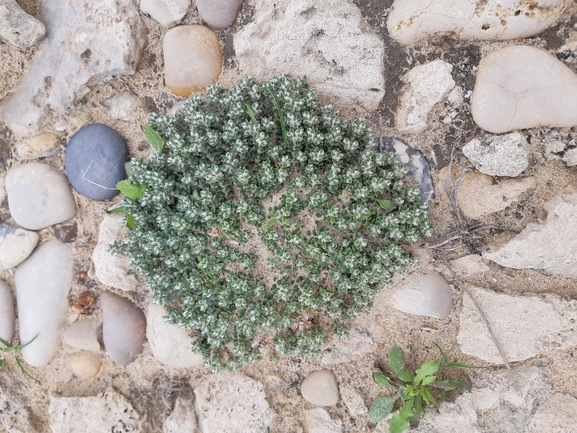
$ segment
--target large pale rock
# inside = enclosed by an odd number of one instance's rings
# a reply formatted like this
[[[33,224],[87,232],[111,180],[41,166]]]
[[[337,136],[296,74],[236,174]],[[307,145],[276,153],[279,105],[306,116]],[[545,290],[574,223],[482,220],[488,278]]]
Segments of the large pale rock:
[[[577,399],[571,395],[562,393],[556,393],[543,404],[539,406],[527,429],[528,433],[556,432],[565,433],[571,433],[577,425]]]
[[[140,57],[140,53],[145,44],[145,29],[133,0],[93,0],[88,8],[74,0],[53,0],[49,2],[41,2],[39,17],[50,31],[45,39],[41,41],[28,73],[24,77],[14,94],[4,100],[0,105],[0,116],[17,136],[27,136],[49,121],[48,115],[50,110],[61,113],[74,107],[75,102],[87,94],[92,86],[108,81],[120,75],[129,75],[134,73]]]
[[[218,35],[207,27],[196,25],[184,25],[173,28],[166,32],[163,41],[163,52],[165,76],[165,84],[173,93],[179,96],[188,97],[194,92],[203,91],[207,86],[216,82],[221,74],[223,58]]]
[[[452,308],[452,292],[445,278],[439,273],[432,271],[428,271],[424,273],[415,273],[409,276],[392,294],[393,304],[396,309],[411,315],[426,316],[444,320],[449,314]]]
[[[108,292],[104,292],[100,297],[103,314],[103,340],[106,351],[111,360],[120,365],[125,366],[131,362],[142,352],[146,331],[146,319],[143,312],[129,300]]]
[[[0,224],[0,269],[8,269],[18,265],[30,255],[38,242],[39,236],[36,232],[30,231],[4,224]]]
[[[315,408],[305,411],[305,421],[308,433],[342,433],[343,429],[341,420],[332,420],[329,413],[323,408]]]
[[[172,413],[168,416],[163,425],[163,433],[198,433],[198,428],[194,406],[192,400],[189,400],[178,397],[176,400]]]
[[[383,60],[385,46],[379,37],[365,32],[361,13],[353,3],[346,0],[329,0],[321,2],[313,0],[298,0],[283,2],[271,2],[267,0],[258,0],[254,3],[255,11],[253,21],[242,28],[234,37],[234,47],[242,75],[251,75],[262,81],[277,75],[304,76],[321,97],[341,106],[357,107],[362,111],[376,110],[384,95]]]
[[[0,338],[1,338],[9,342],[13,339],[15,326],[15,317],[14,298],[11,290],[6,285],[4,282],[0,281]],[[3,347],[0,343],[0,348]]]
[[[329,370],[319,370],[309,374],[303,381],[301,385],[301,393],[304,399],[311,403],[320,406],[333,406],[339,401],[339,392],[336,378],[333,372]]]
[[[504,176],[515,177],[522,173],[528,166],[528,155],[527,142],[525,138],[522,134],[516,132],[500,136],[487,135],[473,140],[463,147],[463,154],[474,164],[477,169],[483,173],[494,176]]]
[[[222,372],[208,377],[194,390],[195,396],[195,406],[201,433],[264,433],[276,414],[269,406],[262,385],[258,382],[244,376],[237,372]]]
[[[387,27],[392,37],[400,43],[408,45],[419,42],[435,35],[453,35],[462,40],[480,39],[485,40],[502,40],[526,38],[540,33],[556,23],[571,0],[415,0],[395,0],[387,22]]]
[[[112,391],[108,390],[99,395],[90,397],[63,397],[51,396],[50,401],[49,413],[50,419],[50,427],[53,433],[98,433],[109,432],[138,433],[142,432],[140,416],[131,405],[123,396]]]
[[[477,75],[475,87],[471,99],[471,112],[476,123],[482,128],[493,133],[502,133],[522,129],[542,126],[569,127],[577,125],[577,75],[554,56],[542,50],[527,46],[510,46],[495,51],[486,56],[481,63]]]
[[[94,250],[92,257],[94,265],[94,274],[102,283],[115,288],[123,290],[131,290],[136,287],[137,281],[134,270],[130,267],[127,257],[115,255],[108,251],[111,244],[115,242],[124,229],[122,216],[113,214],[106,214],[103,219],[100,228],[98,243]]]
[[[76,203],[69,185],[65,176],[47,164],[36,162],[31,162],[10,170],[6,177],[6,186],[10,213],[15,222],[28,230],[39,230],[65,221],[75,216],[77,211]]]
[[[550,350],[563,349],[577,345],[577,335],[574,331],[574,323],[577,319],[577,301],[565,301],[554,295],[547,295],[543,298],[511,296],[471,287],[469,291],[485,315],[497,340],[500,344],[508,361],[513,362],[528,359]],[[460,316],[459,332],[457,338],[463,354],[471,355],[494,364],[504,363],[482,317],[469,295],[465,294],[463,298],[463,306]]]
[[[190,6],[191,2],[190,0],[140,0],[140,10],[165,27],[169,27],[179,22],[186,14]]]
[[[26,362],[35,367],[41,367],[47,365],[57,353],[62,341],[62,333],[68,311],[67,297],[69,293],[72,280],[73,262],[73,254],[71,248],[55,239],[38,247],[31,256],[16,269],[14,280],[18,311],[20,342],[27,343],[36,337],[34,341],[22,349],[22,354]]]
[[[535,269],[548,274],[555,274],[577,279],[577,218],[577,193],[554,197],[545,207],[548,213],[547,220],[542,224],[533,223],[528,225],[519,235],[497,250],[483,253],[484,257],[503,266],[518,269]]]
[[[46,35],[46,28],[43,23],[25,12],[18,4],[15,0],[0,0],[0,37],[21,48],[26,48],[35,44]]]
[[[232,25],[236,18],[242,7],[243,0],[197,0],[196,5],[200,16],[207,24],[215,28],[223,29]]]
[[[430,112],[435,104],[443,100],[455,86],[455,82],[451,75],[452,65],[441,60],[435,60],[435,61],[414,67],[402,78],[405,84],[397,113],[395,117],[395,125],[397,130],[401,132],[412,133],[416,133],[424,131],[427,127],[427,120]]]
[[[167,323],[163,317],[166,313],[166,309],[158,305],[150,304],[147,313],[147,339],[154,357],[161,362],[166,365],[177,368],[186,368],[203,364],[203,359],[201,355],[192,353],[191,346],[193,339],[189,337],[185,329],[177,325]]]

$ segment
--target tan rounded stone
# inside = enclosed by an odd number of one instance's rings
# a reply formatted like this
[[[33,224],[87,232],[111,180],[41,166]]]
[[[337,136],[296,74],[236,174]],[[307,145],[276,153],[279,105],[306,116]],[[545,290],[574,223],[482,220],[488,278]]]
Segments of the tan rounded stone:
[[[332,371],[328,370],[319,370],[308,375],[303,381],[301,385],[301,393],[304,399],[313,404],[320,406],[331,406],[336,404],[339,399],[339,392],[336,378]]]
[[[31,138],[27,140],[21,145],[18,148],[18,153],[21,158],[26,159],[31,159],[52,156],[57,152],[60,141],[56,135],[51,133],[46,133]]]
[[[173,28],[166,32],[163,43],[163,49],[165,73],[165,83],[173,93],[179,96],[188,97],[194,92],[203,91],[207,86],[216,82],[221,74],[222,60],[222,53],[218,36],[213,31],[206,27],[198,25],[184,25]]]
[[[68,361],[69,368],[78,378],[85,379],[95,377],[99,373],[102,363],[102,359],[101,355],[88,351],[82,351],[69,356]]]

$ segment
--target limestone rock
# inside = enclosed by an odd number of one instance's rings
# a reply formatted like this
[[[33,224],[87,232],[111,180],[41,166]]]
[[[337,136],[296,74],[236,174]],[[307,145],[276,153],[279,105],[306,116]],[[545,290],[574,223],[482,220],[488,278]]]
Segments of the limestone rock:
[[[431,317],[439,319],[445,319],[451,311],[452,307],[452,292],[445,278],[439,273],[432,271],[428,271],[423,274],[419,273],[415,273],[409,276],[392,294],[393,304],[396,309],[405,313],[414,315]]]
[[[304,399],[313,404],[320,406],[333,406],[339,401],[339,392],[336,378],[332,371],[328,370],[319,370],[309,374],[303,381],[301,385],[301,393]]]
[[[577,193],[557,196],[545,205],[548,215],[544,224],[531,223],[522,232],[506,244],[494,251],[483,253],[484,257],[503,266],[518,269],[535,269],[548,274],[554,274],[577,279],[577,234]]]
[[[329,413],[324,408],[315,408],[305,411],[305,421],[308,433],[342,433],[343,429],[341,420],[332,420]]]
[[[30,255],[38,242],[39,236],[36,232],[30,231],[4,224],[0,224],[0,269],[8,269],[18,265]]]
[[[42,22],[28,14],[21,8],[15,0],[0,0],[0,37],[5,39],[12,44],[21,48],[26,48],[32,46],[46,36],[46,28]]]
[[[83,351],[70,355],[68,358],[68,365],[71,371],[80,379],[86,379],[94,377],[99,373],[102,363],[102,356],[93,352],[87,351]]]
[[[469,291],[485,315],[497,340],[501,345],[509,362],[521,361],[553,349],[563,349],[577,345],[577,335],[574,331],[574,323],[577,318],[577,301],[565,301],[554,295],[547,295],[543,297],[531,297],[511,296],[471,287]],[[460,322],[457,340],[463,353],[494,364],[504,363],[477,308],[469,296],[466,293],[463,297],[463,308],[460,315]]]
[[[194,407],[192,400],[188,400],[178,397],[176,400],[172,413],[168,416],[163,425],[163,433],[198,433],[198,427]]]
[[[26,140],[18,147],[18,154],[23,159],[34,159],[52,156],[57,153],[60,142],[59,138],[55,134],[49,133],[45,133]]]
[[[541,404],[535,413],[533,418],[527,428],[527,433],[538,433],[550,431],[552,432],[569,433],[574,430],[577,423],[577,399],[571,395],[560,393],[556,393],[543,404]]]
[[[485,40],[505,40],[526,38],[540,33],[556,23],[561,16],[566,6],[570,4],[570,0],[520,0],[516,1],[490,0],[481,1],[471,0],[395,0],[387,21],[387,27],[392,37],[400,43],[407,45],[414,44],[436,35],[453,35],[462,40],[480,39]]]
[[[140,10],[165,27],[169,27],[179,22],[186,14],[191,4],[191,0],[140,0]]]
[[[358,416],[368,414],[368,410],[364,402],[362,397],[356,390],[349,386],[341,387],[340,392],[343,402],[352,416]]]
[[[106,351],[111,360],[120,365],[125,366],[136,359],[137,356],[142,352],[146,331],[146,319],[143,312],[129,300],[108,292],[106,292],[99,296],[103,313],[103,340]]]
[[[0,338],[1,338],[9,342],[13,339],[15,326],[15,317],[14,298],[11,290],[6,285],[4,282],[0,281]],[[1,343],[0,347],[2,347]]]
[[[353,3],[346,0],[329,0],[321,2],[313,0],[296,0],[288,2],[271,2],[267,0],[258,0],[254,3],[255,11],[253,21],[245,25],[234,37],[234,46],[241,73],[254,77],[261,82],[277,75],[306,76],[309,83],[322,99],[327,99],[336,105],[359,108],[361,112],[376,110],[384,95],[383,60],[385,46],[379,37],[365,32],[361,13]]]
[[[145,29],[133,0],[93,0],[88,7],[80,6],[76,0],[54,0],[49,2],[41,2],[39,17],[50,31],[45,39],[41,41],[28,73],[23,78],[15,93],[0,103],[0,116],[17,136],[27,136],[49,121],[49,109],[61,114],[74,107],[75,102],[87,94],[92,86],[108,81],[118,76],[133,74],[140,58],[140,53],[145,44]]]
[[[577,165],[577,148],[573,148],[566,151],[562,159],[568,167],[572,167]]]
[[[334,338],[333,342],[328,343],[322,352],[320,361],[325,365],[337,364],[349,361],[354,357],[362,357],[372,350],[373,340],[367,333],[357,329],[352,329],[347,338],[343,339]]]
[[[70,325],[64,333],[63,339],[66,344],[77,349],[97,352],[101,350],[101,347],[99,341],[99,322],[95,319],[80,319]]]
[[[490,53],[481,62],[471,100],[471,112],[476,123],[482,128],[492,133],[502,133],[522,129],[542,126],[569,127],[577,125],[577,75],[554,56],[542,50],[527,46],[509,46]]]
[[[50,419],[50,427],[53,433],[96,433],[111,432],[138,433],[142,431],[140,416],[123,396],[112,391],[108,390],[99,395],[90,397],[63,397],[51,396],[50,401],[49,413]]]
[[[142,100],[136,95],[130,92],[123,92],[106,100],[106,105],[109,111],[109,114],[111,118],[128,122],[133,120],[138,116],[144,105]]]
[[[158,305],[150,304],[147,313],[147,339],[154,357],[161,362],[166,365],[177,368],[187,368],[203,364],[203,359],[201,355],[192,353],[191,348],[192,340],[188,335],[185,329],[177,325],[167,323],[163,317],[166,313],[166,309]]]
[[[38,230],[67,220],[75,216],[77,211],[76,204],[69,184],[62,174],[47,164],[36,162],[31,162],[10,170],[6,177],[6,186],[10,213],[15,222],[28,230]]]
[[[216,82],[221,74],[222,62],[222,53],[218,37],[214,32],[207,27],[196,25],[184,25],[173,28],[166,32],[163,42],[163,51],[165,74],[165,83],[175,95],[189,97],[192,93],[204,90],[207,86]]]
[[[66,245],[56,240],[52,240],[43,244],[37,248],[31,256],[16,269],[14,280],[18,311],[20,342],[27,343],[36,337],[34,341],[22,349],[23,358],[29,364],[35,367],[41,367],[47,365],[57,353],[62,341],[62,333],[68,311],[68,303],[67,299],[72,282],[73,260],[72,250]]]
[[[434,105],[443,100],[455,86],[455,82],[451,75],[453,66],[441,60],[436,60],[429,63],[417,66],[410,70],[402,79],[405,84],[395,119],[395,127],[399,132],[416,133],[424,131],[427,127],[427,122],[428,116]]]
[[[500,136],[486,135],[482,138],[473,140],[463,147],[463,154],[474,164],[477,169],[483,173],[494,176],[504,176],[515,177],[521,174],[528,166],[528,156],[527,142],[525,138],[522,134],[516,132]]]
[[[137,283],[134,270],[131,268],[127,258],[125,257],[112,254],[108,250],[111,244],[116,241],[118,237],[124,229],[123,224],[123,217],[116,214],[106,214],[103,219],[100,228],[98,243],[94,250],[92,257],[94,265],[94,274],[102,283],[115,288],[123,290],[131,290],[135,288]]]
[[[229,27],[233,24],[242,7],[243,0],[197,0],[196,5],[200,16],[206,23],[212,27],[222,29]]]
[[[194,390],[195,396],[195,405],[199,426],[202,433],[264,433],[274,417],[275,413],[268,405],[262,385],[258,382],[244,376],[237,372],[221,372],[208,377]]]
[[[22,384],[12,382],[8,379],[4,379],[0,384],[2,391],[0,394],[0,425],[4,428],[7,433],[31,433],[35,432],[33,427],[30,406],[29,402],[24,403],[23,399],[15,395],[15,392]]]
[[[489,266],[484,262],[488,261],[480,256],[481,255],[471,254],[449,262],[450,263],[450,267],[454,272],[460,276],[464,277],[482,274],[490,270]]]

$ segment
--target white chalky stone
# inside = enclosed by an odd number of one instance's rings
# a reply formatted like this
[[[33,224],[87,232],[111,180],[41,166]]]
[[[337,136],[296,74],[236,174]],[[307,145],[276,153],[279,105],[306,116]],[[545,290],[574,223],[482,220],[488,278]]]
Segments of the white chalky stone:
[[[10,342],[14,338],[15,318],[14,298],[10,289],[0,280],[0,338]]]
[[[190,0],[140,0],[140,10],[162,25],[168,27],[178,22],[184,17],[190,6],[191,2]]]
[[[490,53],[481,63],[471,101],[471,110],[474,120],[482,128],[493,133],[502,133],[522,129],[542,126],[569,127],[577,125],[577,75],[554,56],[542,50],[526,46],[510,46]]]
[[[396,289],[392,296],[394,307],[398,310],[412,315],[425,316],[441,319],[445,319],[450,313],[452,306],[452,294],[449,285],[442,275],[433,271],[428,271],[423,274],[415,273],[408,277],[398,289]]]
[[[18,265],[29,256],[37,244],[40,236],[35,232],[3,224],[0,224],[0,269],[8,269]]]
[[[52,240],[38,247],[31,256],[16,269],[14,280],[18,310],[20,339],[21,343],[27,343],[38,335],[34,341],[22,349],[22,354],[26,362],[35,367],[41,367],[47,365],[57,353],[62,341],[62,333],[68,310],[68,303],[67,299],[72,281],[73,261],[73,253],[70,247],[56,240]]]
[[[30,230],[39,230],[65,221],[72,218],[76,215],[77,209],[71,188],[65,176],[46,163],[31,162],[10,170],[6,177],[6,185],[9,207],[12,218],[21,226]]]
[[[480,172],[493,176],[502,176],[515,177],[521,174],[528,166],[529,162],[528,158],[529,154],[527,147],[527,142],[525,138],[522,134],[517,132],[499,136],[487,135],[483,137],[474,139],[463,147],[463,153],[475,166]]]
[[[331,406],[336,404],[339,399],[339,392],[336,378],[332,371],[328,370],[318,370],[308,375],[303,381],[301,385],[301,393],[304,399],[311,403],[320,406]]]

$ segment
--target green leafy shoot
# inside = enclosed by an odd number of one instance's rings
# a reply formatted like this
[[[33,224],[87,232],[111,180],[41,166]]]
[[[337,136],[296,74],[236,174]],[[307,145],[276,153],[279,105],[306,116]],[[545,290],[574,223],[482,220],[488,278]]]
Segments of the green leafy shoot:
[[[273,99],[274,104],[277,111],[279,115],[279,117],[282,133],[283,138],[283,142],[288,145],[288,140],[286,131],[286,127],[283,114],[278,99],[270,87],[266,87],[267,90],[270,94]]]
[[[116,188],[120,190],[121,193],[132,199],[136,199],[141,197],[144,195],[145,187],[144,185],[135,185],[130,182],[131,181],[126,179],[121,181],[116,184]]]
[[[118,213],[120,214],[124,214],[126,213],[125,209],[121,206],[120,206],[113,209],[107,210],[107,213],[110,214],[114,214]]]
[[[391,350],[389,356],[389,360],[390,366],[394,374],[398,377],[399,373],[403,372],[405,369],[404,363],[402,358],[403,354],[402,348],[398,346],[394,346]]]
[[[162,152],[164,147],[165,143],[164,139],[155,130],[150,127],[145,125],[141,125],[141,128],[144,134],[151,144],[152,147],[158,152]]]
[[[245,104],[246,108],[248,113],[250,117],[253,122],[253,123],[258,124],[258,122],[251,107],[246,103]]]
[[[374,423],[378,423],[389,415],[393,409],[397,397],[380,397],[375,400],[371,406],[369,413],[369,417],[370,421]]]
[[[373,375],[373,377],[376,383],[382,386],[389,386],[390,384],[390,382],[384,374],[379,372],[375,372]]]
[[[16,343],[11,343],[1,338],[0,339],[0,343],[5,347],[0,347],[0,352],[5,352],[18,351],[32,343],[38,336],[38,334],[33,338],[29,342],[24,344]],[[17,364],[24,375],[38,383],[40,383],[40,381],[29,374],[25,369],[18,355],[15,358]],[[0,359],[0,371],[5,363],[5,359]]]

